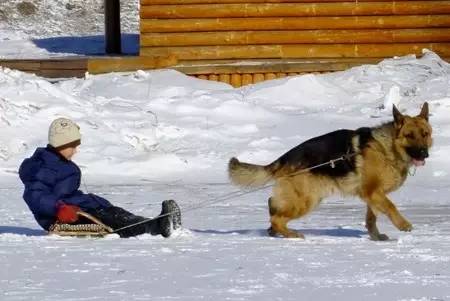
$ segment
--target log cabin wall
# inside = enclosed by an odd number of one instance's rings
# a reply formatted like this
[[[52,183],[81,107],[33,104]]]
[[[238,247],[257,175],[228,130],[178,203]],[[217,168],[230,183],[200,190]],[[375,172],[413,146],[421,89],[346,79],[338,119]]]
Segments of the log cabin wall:
[[[140,55],[152,57],[176,56],[181,63],[190,66],[185,70],[196,70],[190,73],[202,78],[229,82],[237,86],[268,79],[306,72],[333,71],[319,66],[324,64],[339,65],[344,68],[373,61],[377,62],[383,58],[411,54],[421,55],[422,49],[427,48],[445,58],[450,56],[450,1],[408,1],[360,0],[356,1],[334,0],[315,1],[309,0],[141,0],[140,21]],[[232,67],[237,64],[251,65],[264,64],[259,70]],[[206,71],[193,67],[197,63],[205,67]],[[303,66],[305,62],[309,64],[307,69]],[[213,65],[220,66],[214,71]],[[282,69],[285,62],[286,70]]]

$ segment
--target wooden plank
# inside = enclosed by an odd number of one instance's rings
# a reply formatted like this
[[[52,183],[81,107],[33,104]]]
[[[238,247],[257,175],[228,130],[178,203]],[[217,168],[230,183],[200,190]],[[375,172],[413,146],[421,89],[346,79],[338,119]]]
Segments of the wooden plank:
[[[35,60],[1,60],[0,65],[6,67],[13,69],[24,70],[56,69],[71,70],[75,69],[79,70],[83,69],[86,70],[87,66],[87,59],[37,59]]]
[[[230,17],[295,17],[318,16],[348,16],[353,15],[357,16],[370,15],[416,15],[439,14],[450,14],[450,1],[411,1],[399,2],[393,1],[391,2],[354,2],[350,3],[346,2],[342,3],[294,3],[246,4],[209,4],[187,5],[162,5],[142,6],[140,13],[141,19],[152,18],[198,18],[213,17],[217,18]]]
[[[83,58],[84,59],[59,59],[55,60],[51,59],[46,59],[41,61],[41,69],[62,69],[71,70],[82,69],[86,70],[87,68],[87,59]]]
[[[93,74],[111,72],[117,72],[132,71],[139,70],[163,68],[175,65],[177,62],[177,58],[172,55],[161,55],[163,56],[145,57],[121,57],[99,58],[90,58],[88,61],[88,72]]]
[[[347,43],[377,43],[414,42],[450,42],[450,28],[442,28],[440,29],[410,29],[388,30],[316,30],[310,31],[306,30],[302,31],[244,31],[222,32],[180,33],[153,33],[141,34],[140,43],[141,47],[154,46],[187,46],[191,45],[195,46],[202,45],[238,45],[279,44],[324,44]]]
[[[286,60],[274,59],[238,61],[234,60],[216,60],[182,61],[171,68],[186,74],[194,75],[207,74],[223,74],[268,73],[305,72],[313,72],[317,71],[324,72],[345,70],[351,67],[366,64],[376,64],[384,58],[334,58],[332,59],[304,59]]]
[[[36,72],[32,72],[40,76],[44,77],[53,78],[65,78],[76,77],[81,78],[85,76],[86,70],[87,69],[41,69]]]
[[[420,55],[422,49],[426,48],[431,50],[442,56],[450,56],[450,43],[397,43],[395,44],[334,44],[330,45],[310,44],[299,45],[295,44],[289,45],[244,45],[222,46],[191,46],[169,47],[147,47],[141,48],[141,55],[146,56],[165,56],[172,55],[187,60],[210,59],[231,59],[266,58],[322,58],[345,57],[388,57],[411,54],[415,54]]]
[[[367,16],[327,17],[297,17],[299,18],[285,17],[255,18],[217,18],[183,19],[142,19],[140,25],[142,33],[153,32],[164,32],[229,31],[252,30],[296,30],[319,29],[380,29],[442,27],[450,27],[450,15],[415,15],[411,16]]]
[[[40,62],[38,61],[31,61],[11,60],[3,60],[1,61],[0,62],[0,66],[11,69],[13,69],[25,71],[34,71],[39,70],[40,66]]]

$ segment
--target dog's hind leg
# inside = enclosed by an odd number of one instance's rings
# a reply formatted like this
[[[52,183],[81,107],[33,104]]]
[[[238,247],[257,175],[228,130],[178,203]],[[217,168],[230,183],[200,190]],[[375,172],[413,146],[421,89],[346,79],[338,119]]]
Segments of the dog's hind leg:
[[[313,210],[319,200],[313,202],[310,196],[302,196],[298,194],[294,195],[285,189],[281,195],[272,196],[269,200],[269,207],[271,227],[268,230],[269,235],[276,236],[278,234],[288,238],[304,238],[304,235],[298,231],[292,230],[287,227],[287,223],[292,220],[303,216]]]
[[[292,230],[287,227],[287,223],[291,220],[292,220],[292,217],[290,217],[279,215],[272,215],[270,219],[271,225],[271,226],[268,230],[268,234],[272,236],[275,236],[280,235],[287,238],[304,238],[304,235],[298,231]]]
[[[303,234],[296,231],[292,230],[287,227],[287,223],[293,218],[289,216],[288,211],[284,210],[278,206],[277,207],[276,201],[274,197],[270,197],[268,201],[270,217],[271,226],[268,230],[268,234],[271,236],[283,235],[282,236],[290,238],[304,238]]]
[[[319,187],[323,187],[323,183],[319,182],[315,179],[311,179],[310,175],[300,175],[296,177],[286,177],[278,179],[275,184],[273,190],[273,195],[269,200],[269,209],[271,226],[269,229],[269,235],[280,235],[291,238],[304,238],[303,234],[288,228],[287,223],[292,220],[304,216],[313,210],[319,203],[323,195],[321,193]]]
[[[370,236],[371,240],[378,241],[384,241],[390,239],[387,235],[379,233],[376,223],[377,218],[375,214],[370,207],[371,206],[367,206],[366,221],[366,227]]]

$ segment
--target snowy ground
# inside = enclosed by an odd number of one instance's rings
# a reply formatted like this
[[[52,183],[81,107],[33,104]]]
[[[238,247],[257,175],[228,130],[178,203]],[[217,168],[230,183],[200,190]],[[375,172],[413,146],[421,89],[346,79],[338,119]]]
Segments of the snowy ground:
[[[143,236],[133,239],[110,238],[106,239],[85,239],[48,237],[36,227],[26,209],[19,200],[19,189],[5,189],[1,201],[0,251],[2,300],[289,300],[436,300],[450,300],[450,273],[448,268],[450,260],[450,209],[446,197],[450,192],[448,185],[409,185],[394,196],[403,212],[415,225],[414,231],[407,234],[397,232],[386,219],[381,219],[380,227],[392,236],[392,240],[387,242],[371,242],[363,226],[364,206],[355,200],[330,199],[308,218],[294,223],[293,227],[308,235],[305,241],[267,237],[264,232],[267,225],[266,193],[260,193],[185,213],[184,218],[186,229],[169,239],[159,237]],[[159,211],[156,200],[168,196],[179,199],[182,207],[186,208],[199,199],[209,199],[230,190],[227,185],[190,185],[152,183],[148,185],[112,186],[92,186],[91,191],[100,191],[112,200],[137,212],[148,213]]]
[[[270,238],[265,235],[267,224],[266,193],[259,193],[198,210],[184,213],[184,222],[187,229],[166,240],[160,237],[143,236],[133,239],[84,239],[49,237],[37,229],[25,207],[19,202],[20,194],[18,189],[5,189],[1,201],[0,251],[2,300],[322,300],[450,300],[450,272],[448,268],[450,260],[450,210],[446,197],[450,192],[450,188],[430,185],[423,187],[410,184],[395,196],[400,208],[414,224],[415,230],[409,234],[398,233],[385,218],[380,220],[380,227],[392,236],[392,240],[387,242],[371,242],[363,226],[364,206],[355,200],[330,199],[308,218],[292,225],[307,235],[306,241]],[[138,212],[151,213],[159,210],[156,200],[169,195],[180,200],[182,207],[188,207],[196,200],[220,195],[231,189],[226,185],[183,185],[172,183],[156,184],[127,186],[92,186],[91,191],[99,191],[114,201]]]
[[[420,59],[408,57],[387,60],[375,66],[364,66],[334,74],[291,77],[236,89],[225,84],[198,80],[170,70],[102,75],[51,83],[42,78],[7,69],[0,69],[0,190],[0,300],[370,300],[450,300],[450,186],[448,180],[450,168],[450,66],[431,52]],[[365,206],[357,199],[343,199],[338,196],[328,199],[311,215],[290,225],[306,234],[306,240],[271,238],[264,233],[268,225],[267,201],[270,191],[258,191],[226,200],[222,196],[237,189],[228,184],[225,165],[231,156],[257,163],[268,163],[305,139],[337,129],[376,125],[391,118],[391,106],[394,102],[405,114],[417,114],[424,100],[429,102],[434,133],[434,145],[426,165],[418,170],[392,198],[414,225],[412,233],[400,233],[385,217],[379,220],[379,228],[392,238],[386,242],[371,242],[364,227]],[[176,198],[182,207],[185,229],[168,239],[144,235],[138,238],[120,239],[114,236],[103,239],[89,239],[49,237],[36,224],[21,198],[22,187],[17,178],[17,166],[39,146],[45,145],[48,125],[55,117],[68,116],[81,124],[82,145],[74,160],[82,167],[84,177],[83,190],[103,195],[114,203],[142,215],[151,216],[159,212],[161,199]]]

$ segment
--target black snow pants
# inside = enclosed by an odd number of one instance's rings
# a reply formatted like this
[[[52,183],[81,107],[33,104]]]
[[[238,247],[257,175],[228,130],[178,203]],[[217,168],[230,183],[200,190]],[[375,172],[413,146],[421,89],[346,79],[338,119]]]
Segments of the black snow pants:
[[[85,210],[90,214],[97,218],[105,224],[115,230],[123,227],[143,221],[147,219],[147,218],[140,216],[135,215],[120,207],[113,206],[113,207],[93,209]],[[162,234],[161,233],[160,219],[159,218],[137,225],[136,225],[126,229],[118,231],[117,234],[124,238],[135,236],[142,234],[147,233],[154,235]]]

